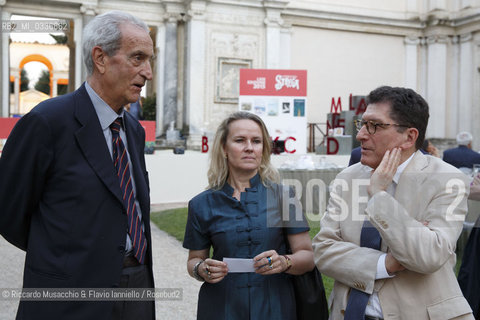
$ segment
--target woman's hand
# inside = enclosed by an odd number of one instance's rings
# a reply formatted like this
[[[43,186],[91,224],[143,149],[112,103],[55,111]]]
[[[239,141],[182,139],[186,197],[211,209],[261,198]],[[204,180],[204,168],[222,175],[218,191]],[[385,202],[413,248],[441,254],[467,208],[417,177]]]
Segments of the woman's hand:
[[[211,283],[217,283],[224,279],[224,278],[228,273],[228,265],[224,262],[208,258],[199,266],[199,274],[206,282]]]
[[[258,274],[267,275],[279,273],[284,272],[288,267],[286,259],[284,256],[280,256],[275,250],[268,250],[270,251],[265,251],[254,257],[254,267],[256,270],[255,272]]]

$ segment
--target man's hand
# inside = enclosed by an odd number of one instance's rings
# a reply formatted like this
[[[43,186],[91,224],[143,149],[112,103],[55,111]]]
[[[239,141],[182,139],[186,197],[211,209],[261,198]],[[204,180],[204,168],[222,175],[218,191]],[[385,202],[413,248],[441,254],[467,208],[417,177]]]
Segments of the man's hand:
[[[393,178],[400,163],[401,153],[401,148],[393,148],[391,151],[389,150],[386,151],[380,164],[374,171],[372,175],[370,180],[370,184],[368,188],[368,192],[371,197],[378,192],[382,191],[386,191],[388,187],[392,182]]]
[[[391,275],[392,275],[398,272],[405,270],[406,268],[398,262],[398,260],[394,258],[392,254],[389,252],[386,257],[385,260],[385,265],[387,272]]]
[[[468,199],[480,201],[480,175],[476,175],[473,179],[470,186],[470,193]]]

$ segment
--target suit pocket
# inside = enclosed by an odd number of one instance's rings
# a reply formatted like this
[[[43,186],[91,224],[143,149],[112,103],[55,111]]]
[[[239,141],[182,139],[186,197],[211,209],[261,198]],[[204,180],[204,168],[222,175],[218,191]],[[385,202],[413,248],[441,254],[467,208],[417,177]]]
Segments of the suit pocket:
[[[54,272],[46,271],[26,266],[24,273],[24,287],[29,287],[33,288],[37,287],[42,288],[44,287],[57,288],[67,287],[67,283],[69,282],[70,276],[66,274],[61,274]]]
[[[462,296],[458,296],[427,306],[427,311],[430,319],[434,320],[445,319],[451,319],[463,315],[473,312],[472,311],[466,299]]]

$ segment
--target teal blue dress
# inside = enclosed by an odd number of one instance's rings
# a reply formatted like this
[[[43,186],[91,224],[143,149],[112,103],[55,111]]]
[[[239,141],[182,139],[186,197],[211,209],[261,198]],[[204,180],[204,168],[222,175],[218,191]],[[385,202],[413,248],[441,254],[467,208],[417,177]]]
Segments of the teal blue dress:
[[[293,195],[279,185],[271,183],[265,188],[258,174],[250,180],[251,187],[241,194],[240,202],[232,196],[234,189],[227,183],[219,190],[206,190],[192,199],[189,203],[188,217],[183,246],[190,250],[203,250],[213,247],[213,259],[222,261],[224,257],[235,258],[252,258],[265,251],[276,250],[278,254],[287,254],[285,233],[294,234],[309,231],[308,225],[301,213],[297,215],[292,204],[288,213],[282,216],[282,195],[286,192],[290,199]],[[230,273],[220,282],[215,284],[203,283],[199,293],[197,319],[252,319],[266,320],[277,319],[296,319],[294,293],[290,275],[283,273],[265,276],[254,273]]]

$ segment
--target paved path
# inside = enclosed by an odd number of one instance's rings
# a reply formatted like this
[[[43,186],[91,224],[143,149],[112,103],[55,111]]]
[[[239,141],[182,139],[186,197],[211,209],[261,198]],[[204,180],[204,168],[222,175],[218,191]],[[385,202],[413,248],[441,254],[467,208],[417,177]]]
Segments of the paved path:
[[[181,288],[183,291],[183,299],[179,301],[156,301],[156,319],[195,319],[198,293],[201,283],[189,276],[186,270],[186,264],[188,251],[182,247],[179,241],[160,230],[152,223],[152,236],[155,280],[156,288]],[[22,284],[23,269],[25,256],[24,252],[11,245],[0,236],[0,251],[1,255],[0,264],[0,292],[2,288],[20,288]],[[0,320],[10,320],[15,319],[18,302],[4,301],[0,299]]]

